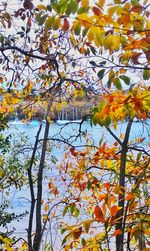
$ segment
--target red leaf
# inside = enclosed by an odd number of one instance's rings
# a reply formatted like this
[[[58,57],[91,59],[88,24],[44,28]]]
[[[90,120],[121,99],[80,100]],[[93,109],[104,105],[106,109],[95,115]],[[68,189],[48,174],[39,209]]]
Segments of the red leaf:
[[[65,16],[64,21],[62,29],[65,31],[68,31],[70,26],[69,23],[68,19],[67,19]]]
[[[110,212],[111,210],[111,215],[113,216],[117,216],[116,215],[118,211],[118,207],[115,205],[111,207]]]
[[[74,147],[72,147],[71,146],[70,151],[73,156],[77,156],[78,154],[78,152],[76,152]]]
[[[96,205],[94,211],[95,216],[97,221],[99,221],[104,222],[104,218],[103,213],[101,209],[98,205]]]
[[[81,186],[81,191],[85,190],[87,183],[88,182],[83,182]]]
[[[77,229],[76,228],[73,232],[73,235],[74,239],[78,239],[80,236],[82,232],[82,227],[81,227]]]
[[[32,22],[31,17],[29,17],[27,22],[27,26],[31,27],[32,26]]]
[[[139,6],[135,6],[130,9],[131,12],[135,12],[138,13],[142,12],[143,8],[143,6],[137,5]]]
[[[117,146],[118,144],[118,142],[114,142],[114,146]]]
[[[118,229],[117,231],[116,229],[112,235],[113,236],[121,235],[122,233],[122,231]]]
[[[93,7],[93,10],[94,14],[99,16],[101,13],[100,9],[96,7]]]

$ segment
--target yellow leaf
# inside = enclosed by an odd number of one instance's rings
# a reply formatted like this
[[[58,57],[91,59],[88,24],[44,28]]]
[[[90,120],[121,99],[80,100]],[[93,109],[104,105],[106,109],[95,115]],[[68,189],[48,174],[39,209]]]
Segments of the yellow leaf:
[[[120,46],[120,37],[118,36],[114,36],[113,40],[113,44],[114,50],[118,50]]]
[[[46,204],[44,208],[45,211],[47,212],[49,209],[49,204]]]
[[[46,6],[42,4],[40,4],[36,6],[38,7],[37,8],[41,10],[46,10]]]
[[[9,245],[11,245],[11,240],[9,238],[5,238],[4,237],[3,242]]]
[[[60,26],[60,18],[56,18],[53,24],[53,26],[54,30],[58,30],[58,29]]]
[[[99,0],[97,4],[101,9],[103,9],[105,2],[105,0]]]
[[[48,219],[48,215],[47,214],[43,214],[42,219],[43,217],[43,221],[49,220]]]
[[[6,245],[3,247],[5,251],[13,251],[13,250],[10,246]]]
[[[89,230],[91,222],[90,221],[86,221],[83,223],[86,233],[90,232],[89,231]]]
[[[89,0],[82,0],[81,3],[82,1],[82,5],[85,9],[86,8],[89,6]]]

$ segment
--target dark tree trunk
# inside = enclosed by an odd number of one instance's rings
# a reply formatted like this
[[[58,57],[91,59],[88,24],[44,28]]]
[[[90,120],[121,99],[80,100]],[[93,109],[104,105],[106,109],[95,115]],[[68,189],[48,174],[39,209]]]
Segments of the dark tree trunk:
[[[117,216],[118,220],[116,224],[116,230],[120,230],[121,232],[121,234],[116,236],[116,251],[123,251],[124,249],[124,226],[123,221],[125,202],[124,203],[125,191],[125,178],[126,162],[126,158],[128,149],[128,145],[129,137],[131,129],[132,124],[132,120],[129,120],[126,130],[125,136],[124,140],[122,144],[121,154],[120,165],[120,170],[119,183],[120,191],[121,191],[118,198],[118,207],[122,207],[121,208],[118,212]]]
[[[32,240],[32,233],[33,217],[35,205],[35,196],[33,184],[32,173],[32,169],[34,161],[37,148],[38,144],[39,136],[42,128],[42,124],[41,123],[39,129],[37,133],[35,142],[32,154],[29,168],[28,169],[29,186],[30,188],[31,204],[29,218],[29,222],[27,231],[28,233],[28,243],[29,251],[33,251]]]
[[[33,245],[33,250],[35,251],[39,251],[40,249],[41,240],[42,236],[42,219],[41,210],[42,192],[42,187],[43,175],[43,171],[44,167],[45,159],[47,144],[47,140],[49,132],[49,123],[50,122],[46,121],[46,125],[45,130],[43,143],[41,155],[39,167],[38,173],[37,184],[37,192],[36,209],[36,227],[34,240]]]

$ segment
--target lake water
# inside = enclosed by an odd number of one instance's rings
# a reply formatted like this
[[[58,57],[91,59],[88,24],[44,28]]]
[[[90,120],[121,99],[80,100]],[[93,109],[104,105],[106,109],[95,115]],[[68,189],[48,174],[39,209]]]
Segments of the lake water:
[[[80,126],[80,122],[77,122],[66,124],[62,122],[58,123],[54,123],[50,125],[50,129],[49,136],[60,140],[66,140],[75,146],[81,146],[85,144],[85,139],[83,136],[79,136],[79,129],[83,132],[87,132],[92,139],[91,143],[98,145],[102,137],[107,141],[108,145],[113,143],[114,141],[113,137],[104,129],[99,126],[92,126],[91,128],[90,122],[87,121],[83,123],[81,129]],[[30,203],[29,202],[30,196],[28,191],[26,187],[23,187],[21,191],[15,190],[17,189],[12,190],[9,196],[10,202],[10,206],[11,204],[10,210],[14,211],[17,213],[22,213],[29,210]],[[20,133],[24,133],[28,136],[28,141],[32,146],[34,143],[36,134],[38,130],[39,126],[39,122],[35,122],[28,125],[24,124],[18,122],[9,124],[9,128],[5,134],[13,133],[14,137]],[[147,125],[145,128],[139,123],[134,122],[132,128],[130,138],[130,140],[136,137],[145,137],[146,139],[143,144],[149,141],[149,137],[150,131],[149,133]],[[26,232],[27,225],[28,221],[26,216],[19,222],[13,222],[10,227],[12,228],[15,227],[16,229],[16,234],[21,235]],[[56,156],[57,160],[61,161],[65,150],[64,145],[58,146],[61,141],[55,141],[56,144],[52,146],[51,155]],[[126,127],[126,123],[122,124],[118,124],[118,128],[116,133],[119,138],[120,133],[124,133]],[[56,169],[52,169],[49,173],[48,171],[49,178],[54,177],[59,175]],[[47,181],[44,185],[44,189],[43,193],[46,198],[47,194],[48,194]],[[45,125],[43,122],[43,124],[40,136],[41,140],[43,138]],[[76,138],[77,134],[78,137]]]

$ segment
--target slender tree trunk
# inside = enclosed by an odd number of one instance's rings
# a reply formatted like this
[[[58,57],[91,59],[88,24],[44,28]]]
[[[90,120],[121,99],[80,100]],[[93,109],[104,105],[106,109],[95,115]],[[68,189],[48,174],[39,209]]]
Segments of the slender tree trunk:
[[[121,234],[116,236],[116,251],[123,251],[124,249],[124,228],[123,219],[125,203],[124,201],[125,193],[125,177],[126,163],[126,159],[128,148],[128,144],[131,128],[132,124],[132,120],[129,120],[128,124],[127,125],[125,136],[124,140],[122,144],[121,156],[120,163],[120,171],[119,182],[119,186],[121,191],[118,198],[118,207],[122,208],[118,211],[117,217],[118,219],[116,225],[116,230],[120,230],[121,232]]]
[[[31,203],[29,219],[28,230],[27,228],[28,236],[28,241],[29,251],[32,251],[33,250],[32,243],[32,233],[33,219],[35,204],[35,197],[33,184],[32,173],[32,169],[34,161],[37,148],[38,144],[39,136],[42,128],[42,124],[41,123],[39,129],[37,133],[35,142],[34,147],[31,158],[30,165],[28,169],[29,186],[30,188]]]
[[[43,171],[44,167],[45,159],[47,144],[47,140],[49,132],[49,123],[46,119],[46,125],[45,129],[44,138],[41,155],[39,167],[38,173],[37,184],[37,194],[36,211],[36,227],[34,240],[33,245],[33,250],[35,251],[39,251],[40,249],[41,240],[42,236],[42,219],[41,210],[42,192],[42,187],[43,175]]]

